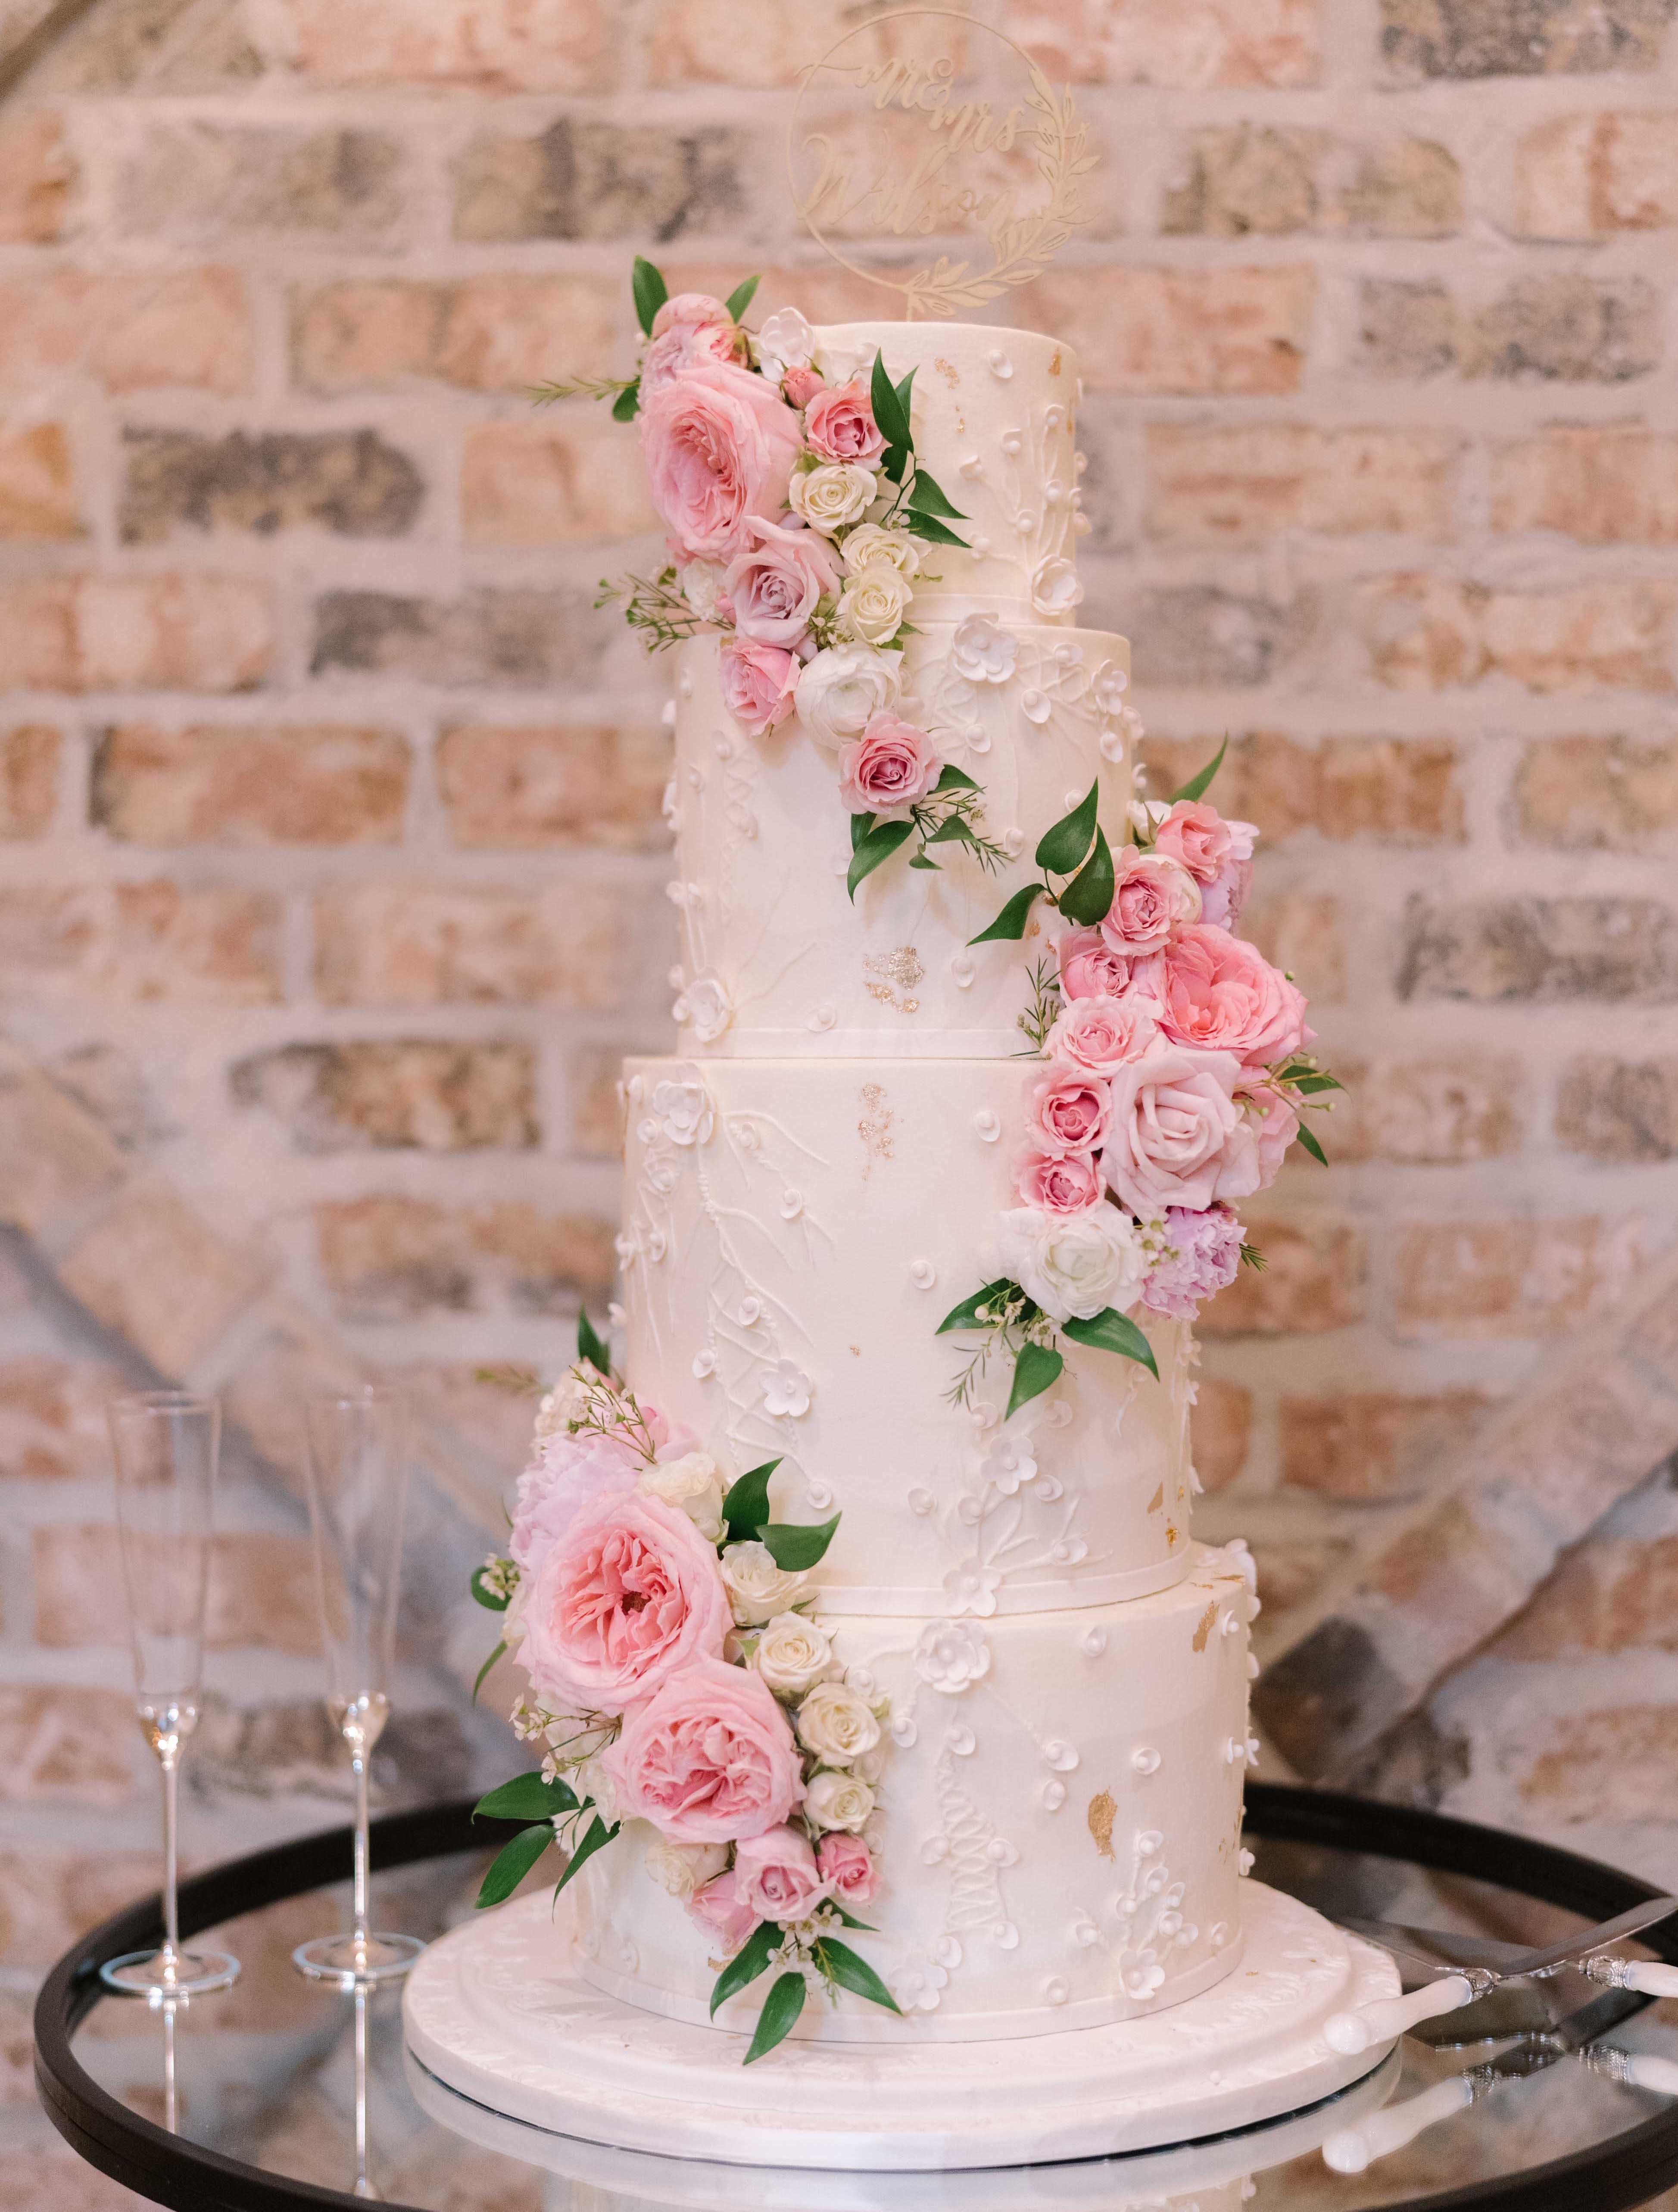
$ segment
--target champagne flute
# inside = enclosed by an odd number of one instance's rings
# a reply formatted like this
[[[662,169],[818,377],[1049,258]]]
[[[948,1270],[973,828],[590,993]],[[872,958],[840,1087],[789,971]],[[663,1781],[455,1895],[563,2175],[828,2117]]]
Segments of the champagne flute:
[[[219,1402],[175,1390],[122,1395],[108,1403],[107,1418],[115,1467],[119,1552],[128,1610],[137,1717],[147,1741],[160,1763],[163,1778],[164,1935],[161,1949],[125,1954],[101,1966],[100,1978],[112,1991],[163,2004],[231,1984],[240,1972],[238,1961],[225,1953],[180,1951],[178,1914],[178,1783],[184,1749],[199,1719],[205,1610],[220,1437]]]
[[[388,1715],[410,1445],[410,1406],[404,1393],[385,1387],[368,1386],[306,1402],[307,1461],[311,1528],[327,1679],[327,1708],[349,1747],[356,1787],[352,1932],[305,1942],[293,1954],[301,1972],[349,1990],[404,1974],[425,1946],[412,1936],[368,1932],[368,1764]]]

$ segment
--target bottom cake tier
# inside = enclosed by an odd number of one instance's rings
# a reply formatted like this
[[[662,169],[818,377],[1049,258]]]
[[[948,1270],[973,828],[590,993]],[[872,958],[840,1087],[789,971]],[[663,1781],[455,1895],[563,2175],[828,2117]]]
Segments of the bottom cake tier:
[[[877,1798],[866,1834],[881,1877],[876,1895],[855,1909],[872,1930],[851,1938],[891,1988],[904,2019],[849,1995],[806,2008],[795,2033],[804,2039],[856,2043],[1016,2039],[1103,2025],[1163,2010],[1206,1990],[1231,1972],[1241,1955],[1242,1784],[1250,1751],[1247,1717],[1252,1563],[1243,1547],[1196,1547],[1184,1580],[1148,1597],[1063,1611],[956,1622],[847,1616],[830,1624],[848,1683],[890,1707],[889,1729],[866,1770]],[[648,1828],[598,1855],[577,1876],[575,1972],[596,1990],[675,2021],[705,2026],[720,1960],[712,1942],[648,1869]],[[750,2029],[760,1988],[729,2000],[714,2016],[719,2029]]]

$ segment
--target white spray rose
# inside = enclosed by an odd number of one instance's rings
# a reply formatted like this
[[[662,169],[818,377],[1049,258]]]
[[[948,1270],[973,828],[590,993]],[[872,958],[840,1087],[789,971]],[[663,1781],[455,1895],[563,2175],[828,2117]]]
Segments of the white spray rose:
[[[832,1647],[824,1630],[801,1614],[784,1612],[769,1620],[763,1630],[751,1662],[769,1688],[780,1696],[800,1696],[820,1680],[832,1662]]]
[[[863,644],[830,647],[816,653],[802,670],[794,699],[799,720],[818,743],[833,750],[860,736],[875,714],[896,708],[901,693],[901,656],[879,653]]]
[[[1079,1214],[1061,1216],[1032,1208],[1015,1209],[1000,1216],[999,1231],[1002,1269],[1055,1321],[1092,1317],[1110,1306],[1122,1312],[1134,1304],[1148,1269],[1148,1257],[1137,1226],[1116,1207],[1103,1203]]]
[[[789,1611],[808,1593],[808,1577],[780,1568],[762,1540],[754,1540],[728,1546],[721,1553],[720,1570],[736,1622],[747,1626],[764,1625],[778,1614]]]
[[[896,635],[904,617],[910,595],[908,584],[901,571],[888,561],[873,561],[852,576],[840,599],[836,612],[838,622],[857,637],[873,646],[884,643]]]
[[[725,1844],[683,1844],[660,1838],[648,1846],[643,1858],[647,1875],[672,1896],[685,1903],[697,1889],[726,1869],[729,1848]]]
[[[713,1544],[721,1537],[724,1485],[715,1462],[708,1455],[696,1450],[668,1462],[655,1463],[642,1469],[637,1486],[641,1492],[684,1512],[702,1535]]]
[[[848,1773],[823,1770],[810,1780],[802,1809],[806,1819],[818,1828],[859,1834],[873,1812],[876,1797],[872,1788]]]
[[[795,1724],[799,1741],[817,1757],[833,1765],[848,1765],[873,1748],[880,1741],[880,1725],[862,1696],[842,1684],[831,1681],[814,1686],[798,1710]]]
[[[824,463],[808,471],[793,474],[787,494],[792,508],[812,528],[828,535],[860,519],[877,495],[878,483],[873,471],[856,463]]]
[[[891,564],[907,579],[913,579],[921,572],[921,558],[920,542],[907,532],[864,522],[848,534],[841,550],[847,570],[854,574],[878,559]]]

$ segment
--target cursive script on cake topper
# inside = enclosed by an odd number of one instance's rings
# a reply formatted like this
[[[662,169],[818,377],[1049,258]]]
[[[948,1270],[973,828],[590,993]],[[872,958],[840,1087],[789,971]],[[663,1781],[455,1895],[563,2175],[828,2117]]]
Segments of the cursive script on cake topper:
[[[951,9],[903,7],[854,26],[804,71],[788,128],[786,157],[795,209],[811,235],[847,271],[899,294],[906,318],[945,319],[981,306],[1031,278],[1050,262],[1085,218],[1079,180],[1096,167],[1085,125],[1067,90],[1057,94],[1035,60],[1006,35]],[[947,240],[929,263],[906,274],[863,265],[836,241],[857,239]],[[930,43],[938,25],[960,26],[963,45],[939,52]],[[972,240],[974,250],[963,258],[958,240]],[[983,55],[982,66],[964,65],[973,54]]]

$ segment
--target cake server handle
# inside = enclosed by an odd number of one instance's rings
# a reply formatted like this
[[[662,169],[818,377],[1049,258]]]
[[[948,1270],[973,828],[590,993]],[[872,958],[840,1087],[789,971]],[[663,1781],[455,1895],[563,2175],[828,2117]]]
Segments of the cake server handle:
[[[1477,1993],[1474,1984],[1466,1974],[1449,1973],[1401,1997],[1374,2002],[1356,2008],[1332,2014],[1324,2024],[1323,2036],[1330,2049],[1343,2055],[1357,2055],[1373,2045],[1401,2035],[1420,2021],[1460,2008],[1472,2001]]]
[[[1432,2087],[1398,2106],[1374,2115],[1354,2127],[1334,2133],[1322,2147],[1324,2162],[1335,2172],[1354,2174],[1411,2142],[1418,2134],[1469,2106],[1474,2101],[1475,2087],[1468,2075],[1456,2075],[1437,2083]]]
[[[1623,1959],[1607,1954],[1597,1954],[1584,1960],[1583,1971],[1593,1981],[1661,1998],[1678,1997],[1678,1967],[1659,1962]]]

